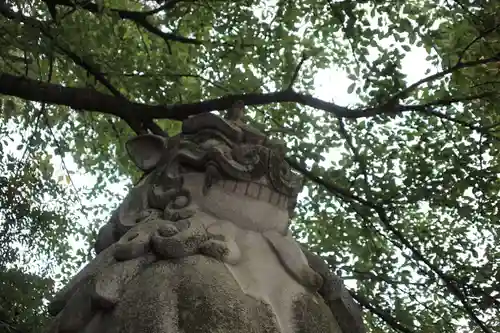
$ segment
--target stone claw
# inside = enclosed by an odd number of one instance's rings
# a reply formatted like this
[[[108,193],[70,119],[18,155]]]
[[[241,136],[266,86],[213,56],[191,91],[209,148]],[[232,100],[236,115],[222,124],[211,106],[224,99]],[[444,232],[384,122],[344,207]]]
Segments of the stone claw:
[[[116,260],[121,261],[129,260],[135,258],[139,257],[149,251],[150,234],[148,231],[140,230],[131,230],[124,235],[116,244],[114,252],[114,256]]]
[[[197,206],[193,204],[190,205],[184,208],[174,208],[171,206],[166,207],[164,211],[164,218],[171,221],[175,221],[174,222],[187,219],[195,215],[195,214],[198,210]]]
[[[217,239],[211,238],[206,241],[200,245],[200,252],[205,255],[212,257],[221,261],[226,262],[230,264],[234,264],[238,263],[241,257],[241,253],[238,247],[234,241],[228,241]]]
[[[209,238],[203,225],[195,223],[189,223],[189,220],[184,220],[174,223],[167,224],[158,229],[158,232],[154,233],[151,238],[152,246],[156,254],[163,258],[179,258],[189,256],[198,253],[200,245]],[[185,221],[188,223],[180,223]]]
[[[172,223],[167,223],[169,224],[166,224],[159,226],[158,231],[159,235],[163,237],[172,237],[177,234],[179,233],[179,229]]]

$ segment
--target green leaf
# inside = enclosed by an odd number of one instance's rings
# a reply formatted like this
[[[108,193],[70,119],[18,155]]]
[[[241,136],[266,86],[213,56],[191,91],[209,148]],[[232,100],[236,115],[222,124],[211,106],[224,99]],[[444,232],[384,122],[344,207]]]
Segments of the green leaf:
[[[355,85],[355,83],[353,83],[350,85],[349,86],[347,90],[347,93],[350,94],[354,91]]]

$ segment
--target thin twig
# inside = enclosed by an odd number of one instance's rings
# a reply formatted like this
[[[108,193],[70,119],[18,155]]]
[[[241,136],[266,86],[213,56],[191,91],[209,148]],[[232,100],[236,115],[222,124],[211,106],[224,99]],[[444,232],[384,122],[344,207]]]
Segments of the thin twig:
[[[308,57],[305,52],[303,52],[300,60],[295,69],[289,84],[287,89],[291,90],[297,79],[301,68],[304,63],[308,58]]]

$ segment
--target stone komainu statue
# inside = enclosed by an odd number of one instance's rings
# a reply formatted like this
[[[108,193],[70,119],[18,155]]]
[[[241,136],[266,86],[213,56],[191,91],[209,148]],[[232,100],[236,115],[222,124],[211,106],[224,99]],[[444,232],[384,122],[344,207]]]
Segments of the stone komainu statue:
[[[50,305],[50,313],[55,316],[48,333],[271,333],[360,333],[365,331],[360,310],[338,277],[332,274],[322,259],[302,249],[288,231],[289,215],[295,204],[300,182],[284,160],[284,144],[270,141],[264,135],[242,123],[239,115],[223,119],[210,113],[191,117],[183,122],[182,134],[169,138],[143,134],[128,141],[127,148],[132,161],[144,171],[144,175],[113,214],[109,222],[101,228],[95,248],[98,255],[61,290]]]

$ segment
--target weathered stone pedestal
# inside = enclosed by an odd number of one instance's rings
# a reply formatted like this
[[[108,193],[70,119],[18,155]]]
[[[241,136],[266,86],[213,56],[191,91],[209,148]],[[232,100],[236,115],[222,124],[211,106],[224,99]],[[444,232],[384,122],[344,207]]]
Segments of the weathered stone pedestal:
[[[55,319],[48,333],[227,333],[339,333],[364,332],[360,311],[344,287],[340,279],[329,272],[328,267],[320,258],[303,251],[288,232],[289,213],[293,208],[300,184],[284,160],[284,147],[241,123],[239,119],[224,120],[212,114],[204,114],[186,119],[181,135],[167,139],[152,135],[139,136],[127,142],[130,157],[145,173],[101,231],[96,244],[97,255],[57,296],[50,306]]]

